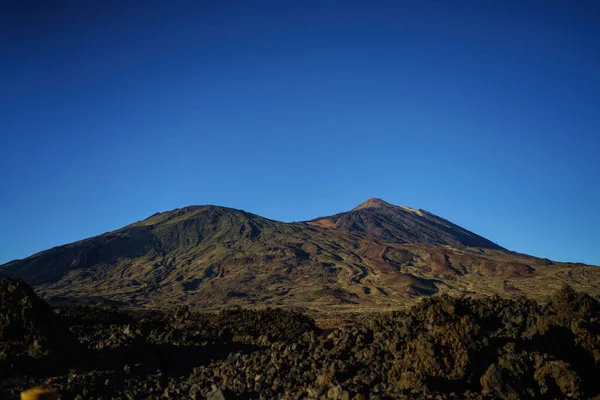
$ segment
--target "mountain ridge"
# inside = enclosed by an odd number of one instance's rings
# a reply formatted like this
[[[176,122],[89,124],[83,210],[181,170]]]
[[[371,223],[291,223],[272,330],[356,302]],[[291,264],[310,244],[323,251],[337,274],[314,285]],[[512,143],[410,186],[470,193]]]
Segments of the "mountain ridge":
[[[561,282],[592,292],[597,291],[600,270],[589,266],[554,262],[511,252],[480,236],[429,212],[391,204],[376,198],[370,198],[352,210],[308,221],[285,223],[233,208],[210,205],[190,206],[155,214],[114,231],[40,252],[22,260],[15,260],[0,266],[0,274],[23,278],[46,298],[88,298],[93,295],[137,307],[159,308],[167,305],[188,304],[206,308],[217,308],[235,305],[257,305],[353,308],[402,308],[420,297],[441,293],[478,296],[495,294],[509,296],[520,295],[541,296]]]
[[[415,244],[449,245],[453,247],[481,247],[502,250],[506,249],[488,240],[425,210],[412,208],[407,206],[396,206],[377,198],[370,198],[348,212],[339,213],[329,217],[322,217],[308,221],[325,227],[333,227],[353,232],[382,237],[388,240],[400,243]],[[418,231],[421,235],[414,235]],[[382,220],[382,216],[387,220]]]

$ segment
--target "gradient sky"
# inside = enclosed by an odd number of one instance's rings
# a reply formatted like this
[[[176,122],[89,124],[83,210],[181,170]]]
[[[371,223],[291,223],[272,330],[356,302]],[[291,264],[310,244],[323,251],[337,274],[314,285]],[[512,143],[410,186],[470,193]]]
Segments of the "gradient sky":
[[[17,1],[0,2],[0,263],[27,256],[47,248],[113,230],[157,212],[193,204],[217,204],[241,209],[277,220],[298,221],[348,210],[370,197],[380,197],[391,203],[425,209],[516,251],[560,261],[577,261],[600,264],[600,2],[560,1],[282,1]]]

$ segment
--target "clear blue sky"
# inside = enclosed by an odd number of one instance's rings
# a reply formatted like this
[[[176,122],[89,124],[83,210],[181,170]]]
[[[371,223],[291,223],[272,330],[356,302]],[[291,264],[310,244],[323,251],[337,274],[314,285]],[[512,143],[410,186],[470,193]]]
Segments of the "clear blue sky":
[[[215,204],[238,208],[283,221],[304,220],[350,209],[372,195],[395,204],[426,209],[513,250],[561,261],[600,262],[600,2],[560,1],[279,1],[16,1],[0,3],[0,262],[21,258],[44,249],[116,229],[157,212],[193,204]]]

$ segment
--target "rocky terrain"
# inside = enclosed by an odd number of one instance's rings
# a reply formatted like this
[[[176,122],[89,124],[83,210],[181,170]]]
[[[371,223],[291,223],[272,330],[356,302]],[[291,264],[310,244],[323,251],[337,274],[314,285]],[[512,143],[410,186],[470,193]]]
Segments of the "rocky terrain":
[[[340,316],[334,323],[323,323],[299,312],[274,308],[252,309],[229,309],[211,313],[199,313],[182,306],[169,311],[121,310],[111,304],[100,306],[48,306],[21,279],[3,278],[0,282],[0,399],[16,399],[21,390],[37,385],[57,388],[62,399],[183,398],[197,399],[272,398],[382,399],[403,398],[461,399],[590,398],[600,395],[600,301],[566,286],[553,294],[546,305],[526,299],[474,298],[453,298],[443,294],[424,298],[405,311]]]
[[[565,284],[592,295],[600,294],[600,268],[581,264],[555,262],[512,252],[478,235],[424,210],[392,205],[380,199],[372,198],[350,211],[303,222],[287,223],[270,220],[244,211],[215,206],[193,206],[157,214],[112,232],[55,248],[0,266],[0,275],[23,278],[41,296],[54,304],[94,304],[108,301],[138,309],[170,309],[184,303],[197,310],[215,310],[236,306],[302,307],[310,311],[345,312],[368,312],[404,309],[424,296],[442,293],[454,296],[481,297],[496,295],[505,298],[524,296],[544,302]]]

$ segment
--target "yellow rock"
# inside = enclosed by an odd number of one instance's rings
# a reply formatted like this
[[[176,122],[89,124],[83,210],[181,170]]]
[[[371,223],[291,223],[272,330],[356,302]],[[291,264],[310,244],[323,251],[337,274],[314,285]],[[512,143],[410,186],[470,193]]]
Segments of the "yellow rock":
[[[46,388],[33,388],[28,390],[21,393],[21,400],[57,400],[58,398],[56,389]]]

